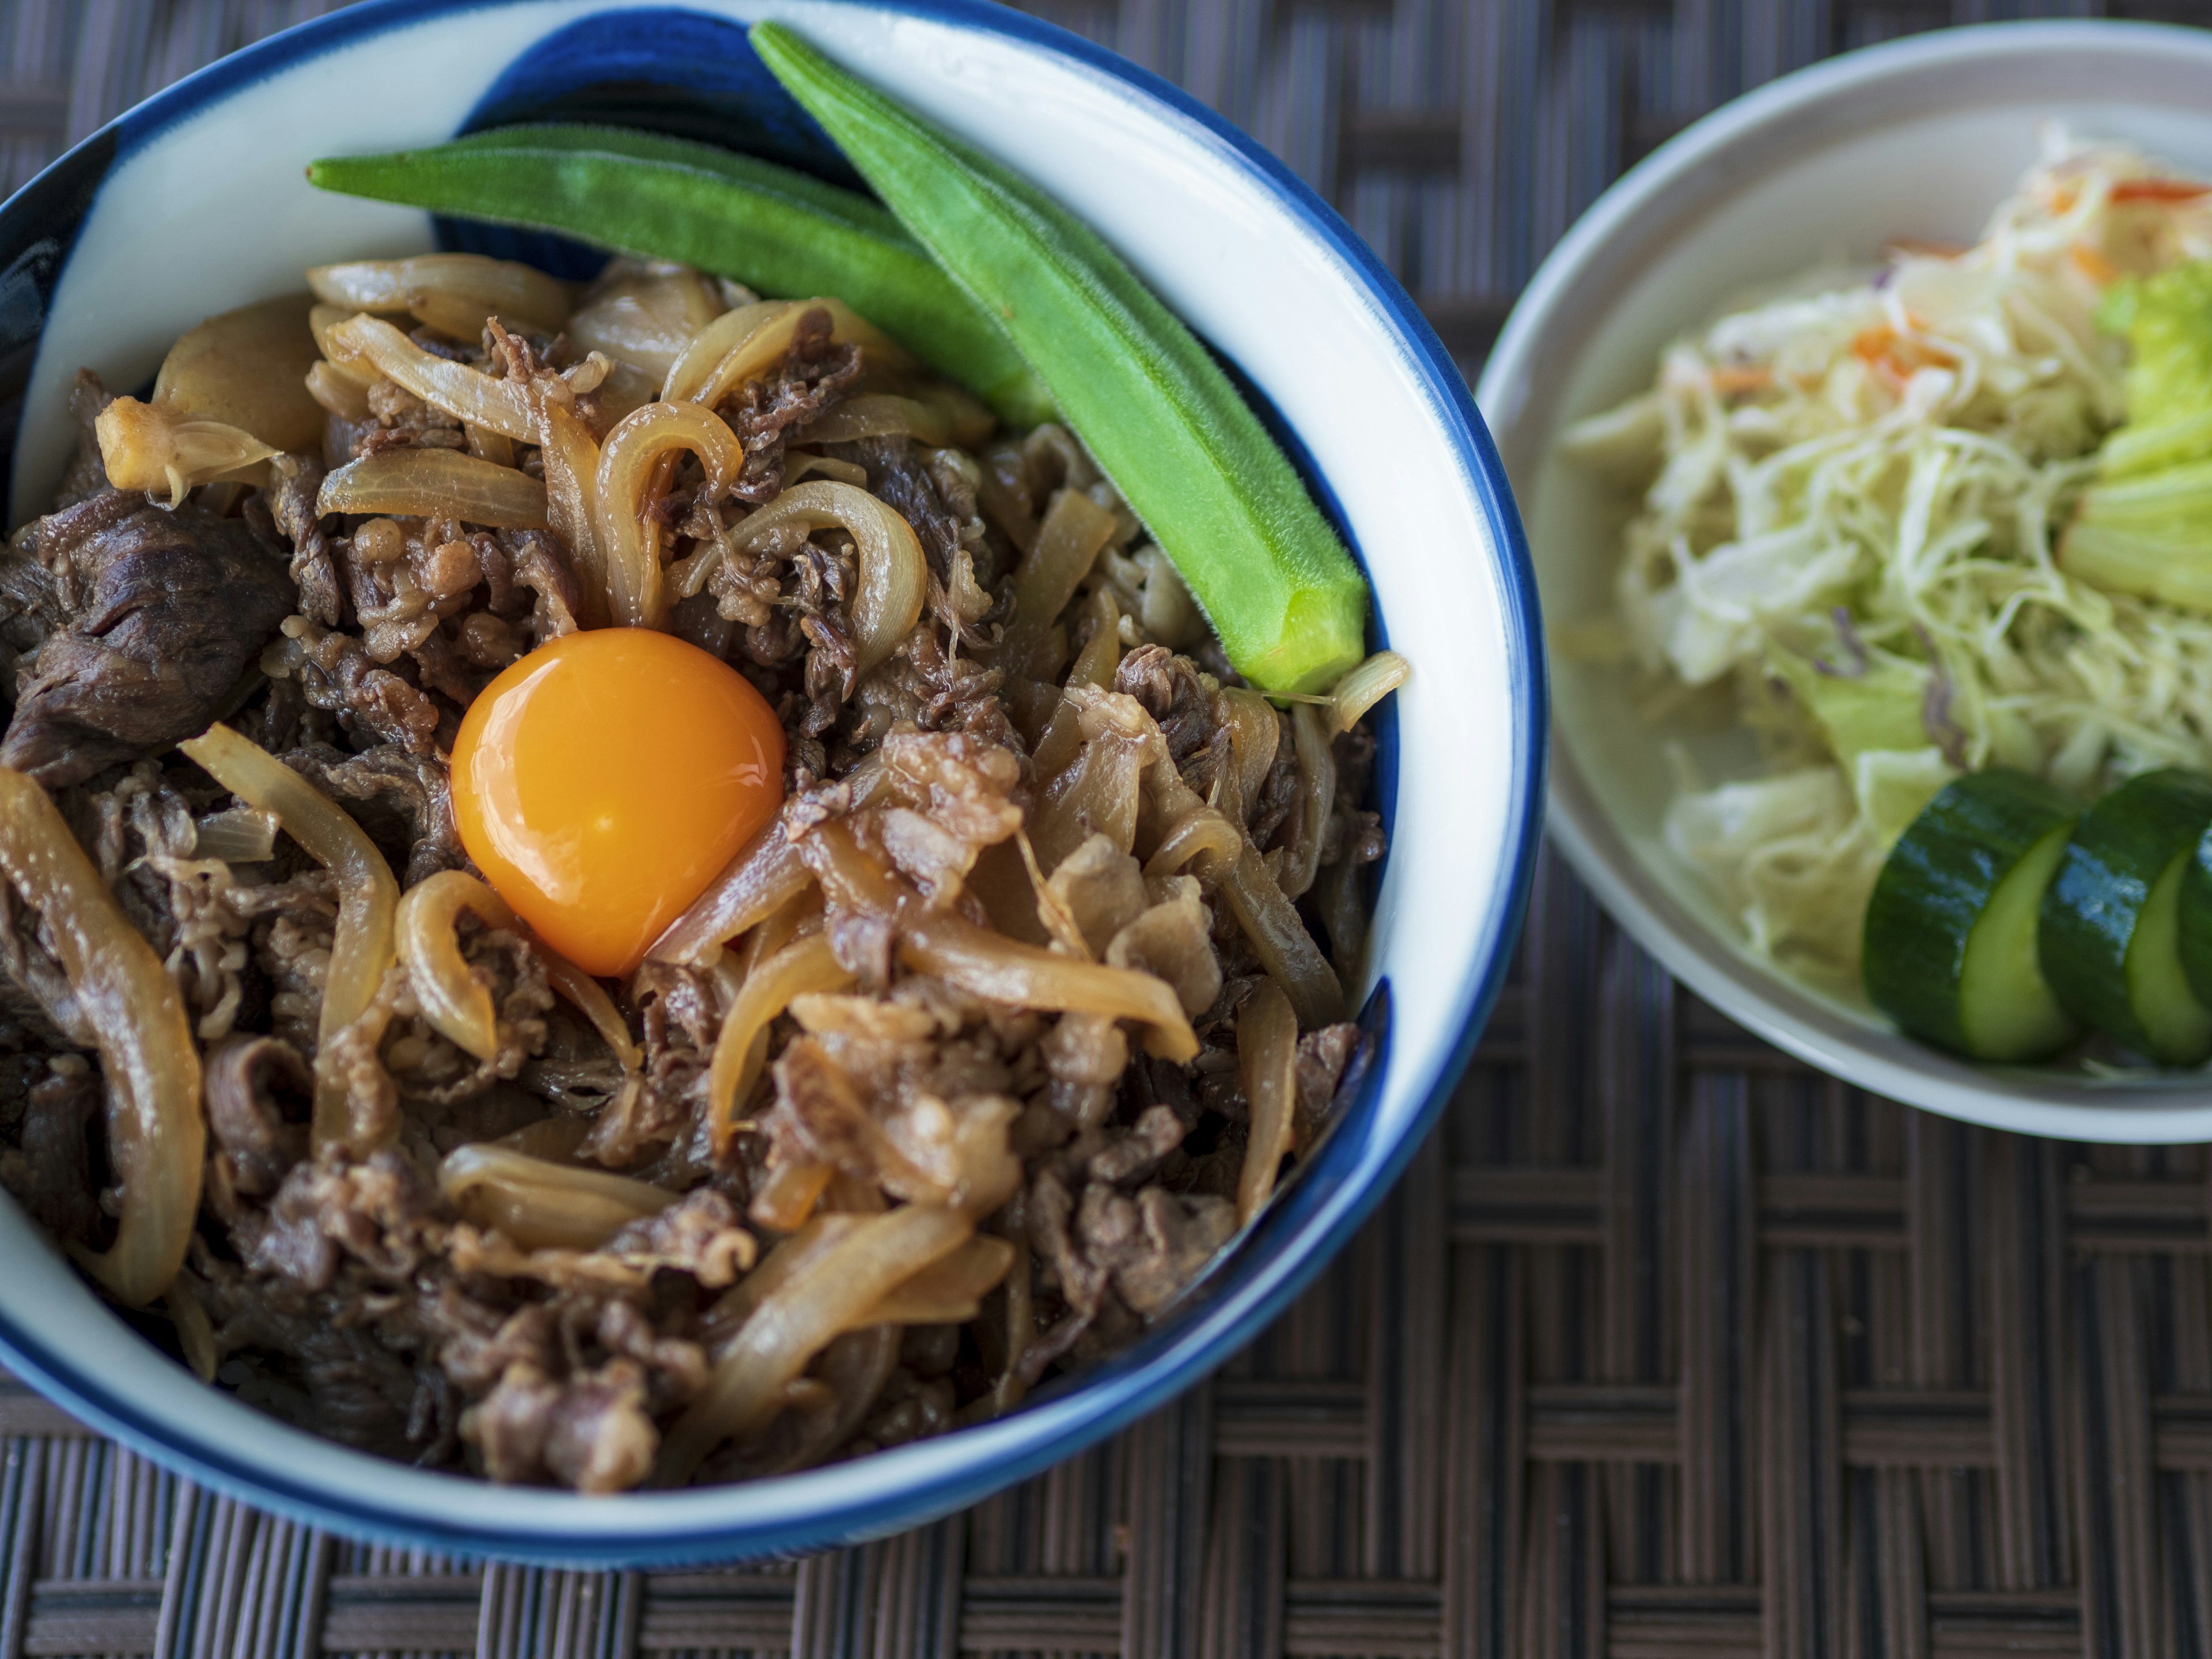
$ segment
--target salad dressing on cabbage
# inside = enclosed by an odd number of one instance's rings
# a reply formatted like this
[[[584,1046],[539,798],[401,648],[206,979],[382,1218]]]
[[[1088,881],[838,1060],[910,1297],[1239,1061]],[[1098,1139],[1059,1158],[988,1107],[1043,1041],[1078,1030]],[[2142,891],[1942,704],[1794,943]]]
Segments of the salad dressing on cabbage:
[[[1730,313],[1668,347],[1651,390],[1566,432],[1568,457],[1642,488],[1618,577],[1607,647],[1655,681],[1731,696],[1767,761],[1762,776],[1714,783],[1686,776],[1664,823],[1668,845],[1727,896],[1754,949],[1790,969],[1823,978],[1856,976],[1865,902],[1887,853],[1907,823],[1954,777],[1989,766],[2013,767],[2082,797],[2157,767],[2212,764],[2212,190],[2127,149],[2057,135],[1975,244],[1960,249],[1899,244],[1863,278],[1800,282],[1788,295]]]

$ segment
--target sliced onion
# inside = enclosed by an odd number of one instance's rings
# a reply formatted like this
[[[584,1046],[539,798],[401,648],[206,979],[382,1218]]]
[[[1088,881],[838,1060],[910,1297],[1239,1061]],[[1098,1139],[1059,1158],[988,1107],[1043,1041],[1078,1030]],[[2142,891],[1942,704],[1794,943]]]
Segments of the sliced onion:
[[[597,1249],[629,1223],[661,1212],[676,1201],[677,1194],[648,1183],[600,1170],[533,1157],[514,1148],[490,1144],[471,1144],[457,1148],[444,1158],[438,1171],[441,1194],[474,1225],[498,1231],[521,1249]]]
[[[656,940],[647,954],[651,960],[703,968],[730,939],[753,927],[805,889],[813,879],[779,817],[762,829],[716,879]]]
[[[309,327],[327,367],[334,374],[353,383],[362,392],[383,378],[372,366],[349,355],[331,339],[332,331],[360,313],[357,307],[316,304],[309,312]]]
[[[258,863],[273,857],[277,823],[273,814],[248,808],[233,808],[205,815],[195,821],[194,859],[218,859],[234,863]]]
[[[339,907],[320,1008],[311,1143],[317,1149],[337,1143],[362,1156],[375,1149],[361,1142],[349,1118],[347,1086],[330,1061],[331,1038],[367,1011],[397,957],[394,927],[399,890],[383,856],[353,818],[283,763],[232,729],[219,723],[179,747],[248,806],[274,813],[285,832],[337,878]]]
[[[1239,1226],[1250,1223],[1273,1191],[1282,1158],[1290,1151],[1292,1138],[1298,1023],[1286,996],[1273,978],[1262,981],[1238,1011],[1237,1037],[1240,1078],[1250,1113],[1247,1149],[1239,1177],[1237,1199]]]
[[[457,450],[410,448],[382,451],[362,457],[325,475],[318,495],[317,513],[422,517],[447,516],[462,523],[491,527],[544,529],[549,525],[547,489],[544,483],[512,467],[500,465]]]
[[[1015,1247],[1006,1239],[989,1235],[972,1237],[949,1255],[908,1279],[875,1304],[864,1316],[866,1324],[962,1324],[980,1316],[979,1300],[1005,1279],[1015,1256]]]
[[[431,1026],[477,1060],[490,1060],[498,1050],[496,1013],[489,988],[471,972],[459,946],[456,927],[463,910],[474,915],[488,927],[516,932],[520,926],[511,908],[483,882],[461,870],[434,873],[405,892],[398,902],[395,925],[397,953],[409,974],[412,990]]]
[[[853,463],[808,453],[787,453],[784,477],[785,487],[788,488],[812,474],[865,489],[868,482],[866,468]]]
[[[948,1209],[909,1206],[857,1220],[760,1301],[718,1358],[701,1393],[667,1434],[656,1475],[659,1485],[682,1485],[715,1446],[763,1428],[781,1407],[784,1390],[822,1348],[848,1330],[862,1328],[868,1311],[899,1285],[957,1249],[973,1234],[972,1222]]]
[[[371,414],[365,387],[356,380],[348,377],[329,361],[317,361],[307,372],[304,384],[308,393],[323,410],[357,425],[368,420]]]
[[[1263,859],[1247,836],[1237,860],[1220,873],[1221,892],[1261,962],[1290,998],[1302,1026],[1312,1028],[1341,1020],[1345,1012],[1342,987],[1294,908],[1268,870]]]
[[[1133,1020],[1147,1027],[1144,1042],[1148,1052],[1182,1065],[1197,1054],[1199,1043],[1173,987],[1147,973],[1079,962],[1046,950],[1017,943],[951,913],[917,911],[902,919],[898,950],[902,961],[985,1000],[1060,1012],[1080,1012]]]
[[[1293,742],[1301,776],[1296,832],[1278,882],[1287,898],[1296,901],[1311,887],[1319,866],[1320,854],[1336,800],[1336,770],[1328,725],[1329,714],[1316,705],[1299,703],[1292,710]]]
[[[657,535],[649,535],[641,515],[655,468],[682,449],[694,452],[704,465],[710,490],[719,496],[734,483],[744,461],[743,448],[730,427],[708,408],[696,404],[662,402],[646,405],[623,418],[608,434],[602,449],[596,488],[596,526],[600,553],[606,564],[609,615],[616,625],[667,627],[670,605],[659,561]]]
[[[131,397],[118,397],[100,411],[94,421],[95,434],[108,482],[118,489],[167,495],[169,507],[179,507],[191,489],[270,459],[280,452],[245,430],[217,421],[192,418],[160,403],[149,404]]]
[[[770,530],[796,522],[811,531],[836,526],[852,534],[859,554],[859,583],[851,607],[857,673],[865,674],[889,656],[919,620],[927,580],[927,567],[918,540],[906,520],[878,497],[849,484],[817,479],[790,488],[728,532],[730,546],[741,550]]]
[[[689,400],[713,406],[736,387],[771,373],[796,337],[800,319],[810,311],[821,308],[830,315],[832,342],[859,346],[866,362],[899,372],[912,368],[915,361],[906,350],[839,300],[762,301],[724,313],[695,336],[669,372],[660,393],[665,401]]]
[[[1157,849],[1145,865],[1144,872],[1147,880],[1175,874],[1195,859],[1232,861],[1241,854],[1243,837],[1218,811],[1201,803],[1196,809],[1176,823],[1162,837]]]
[[[663,402],[694,401],[712,407],[733,386],[761,375],[780,361],[794,337],[807,301],[766,301],[737,307],[710,322],[691,338],[668,371],[660,392]]]
[[[607,625],[608,566],[597,532],[598,475],[602,458],[598,443],[573,408],[533,386],[529,399],[533,413],[534,440],[539,446],[547,495],[547,517],[553,534],[565,544],[577,580],[577,621],[585,629]]]
[[[328,329],[325,350],[367,363],[406,391],[462,421],[525,442],[536,441],[527,397],[519,383],[495,378],[465,364],[453,362],[422,349],[389,322],[362,313]]]
[[[1348,731],[1383,696],[1401,685],[1410,677],[1411,663],[1397,652],[1386,650],[1371,655],[1345,674],[1331,692],[1334,732]]]
[[[652,374],[656,389],[691,339],[726,309],[708,282],[689,267],[650,267],[634,260],[617,259],[594,282],[583,303],[571,313],[566,328],[571,340],[586,350],[599,350],[616,360]]]
[[[1343,1018],[1344,997],[1341,984],[1245,831],[1221,817],[1184,783],[1171,763],[1148,768],[1146,784],[1159,820],[1172,826],[1146,865],[1146,877],[1168,874],[1194,860],[1200,874],[1215,880],[1255,954],[1288,996],[1302,1028],[1310,1029]],[[1234,853],[1223,842],[1234,836]]]
[[[533,939],[533,946],[546,970],[550,988],[580,1011],[627,1072],[640,1070],[643,1057],[619,1011],[603,985],[588,973],[540,941]]]
[[[493,313],[522,320],[550,333],[562,328],[569,317],[567,291],[558,281],[528,265],[471,253],[443,252],[395,259],[353,261],[310,269],[307,277],[319,301],[368,312],[421,312],[427,302],[444,322],[424,318],[432,326],[465,340],[481,330],[485,316]]]
[[[932,447],[941,447],[953,441],[952,422],[944,411],[910,398],[886,393],[868,393],[845,398],[796,433],[796,441],[809,444],[848,441],[878,436],[909,436]]]
[[[748,1212],[749,1218],[760,1225],[777,1231],[792,1231],[805,1224],[837,1172],[830,1164],[806,1162],[790,1162],[775,1164],[766,1180],[752,1195]]]
[[[1016,677],[1035,679],[1049,678],[1058,665],[1047,660],[1047,639],[1052,628],[1117,528],[1113,515],[1078,489],[1063,489],[1055,495],[1042,522],[1036,546],[1017,570],[1014,615],[998,657]]]
[[[714,1052],[708,1088],[710,1134],[717,1157],[725,1153],[738,1131],[738,1115],[765,1061],[765,1039],[769,1024],[799,995],[841,989],[855,977],[838,963],[825,934],[815,933],[787,945],[749,974],[723,1022]]]
[[[160,1297],[175,1278],[191,1238],[199,1201],[205,1139],[200,1060],[181,994],[161,958],[132,923],[44,788],[21,773],[0,768],[0,869],[26,903],[36,908],[98,1051],[107,1102],[108,1156],[123,1192],[115,1243],[104,1255],[73,1248],[71,1255],[118,1302],[140,1307]]]

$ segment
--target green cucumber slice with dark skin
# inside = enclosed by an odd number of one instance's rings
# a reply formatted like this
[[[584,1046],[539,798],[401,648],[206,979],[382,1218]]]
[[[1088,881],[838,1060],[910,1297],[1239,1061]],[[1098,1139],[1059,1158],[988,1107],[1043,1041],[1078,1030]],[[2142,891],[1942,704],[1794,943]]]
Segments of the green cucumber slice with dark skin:
[[[2179,947],[2179,900],[2187,869],[2212,819],[2212,777],[2185,769],[2166,769],[2135,776],[2104,797],[2084,814],[2041,909],[2039,943],[2045,969],[2062,1004],[2079,1019],[2138,1053],[2169,1066],[2196,1066],[2212,1054],[2212,1012],[2190,987]]]
[[[2209,827],[2197,843],[2182,873],[2178,906],[2178,945],[2185,973],[2197,1001],[2212,1008],[2212,827]]]
[[[2075,818],[2075,805],[2051,787],[2024,773],[1998,769],[1961,776],[1942,790],[1899,837],[1875,880],[1863,923],[1863,977],[1869,1000],[1907,1032],[1978,1060],[2011,1062],[2044,1057],[2072,1041],[2077,1028],[2045,981],[2039,958],[2038,920],[2046,888],[2065,851]]]

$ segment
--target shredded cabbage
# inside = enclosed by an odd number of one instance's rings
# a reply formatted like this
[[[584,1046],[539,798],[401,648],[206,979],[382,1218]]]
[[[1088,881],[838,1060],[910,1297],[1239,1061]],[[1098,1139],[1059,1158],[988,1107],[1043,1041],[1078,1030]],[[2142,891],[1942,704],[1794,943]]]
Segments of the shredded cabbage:
[[[2212,763],[2212,617],[2085,581],[2057,562],[2053,550],[2133,392],[2185,403],[2212,381],[2212,339],[2198,335],[2172,366],[2130,372],[2124,330],[2160,295],[2183,309],[2199,278],[2158,278],[2212,252],[2212,195],[2133,151],[2051,134],[2043,156],[1967,250],[1895,246],[1876,270],[1735,311],[1667,348],[1652,390],[1565,433],[1567,456],[1644,487],[1616,585],[1616,633],[1641,671],[1687,686],[1729,685],[1766,756],[1767,777],[1680,792],[1665,822],[1669,845],[1728,899],[1754,949],[1802,973],[1856,976],[1863,902],[1890,843],[1927,799],[1961,769],[2006,763],[2081,794],[2155,765]]]

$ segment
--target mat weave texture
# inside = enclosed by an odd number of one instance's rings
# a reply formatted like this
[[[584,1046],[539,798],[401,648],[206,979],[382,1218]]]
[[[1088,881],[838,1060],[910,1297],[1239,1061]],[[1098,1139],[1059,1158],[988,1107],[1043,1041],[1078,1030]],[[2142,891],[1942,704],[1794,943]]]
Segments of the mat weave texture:
[[[452,1653],[574,1659],[682,1653],[940,1659],[964,1651],[1225,1659],[1276,1655],[1721,1659],[1723,1656],[2179,1656],[2212,1653],[2212,1171],[2203,1150],[2093,1150],[1966,1129],[1851,1091],[1778,1055],[1682,993],[1547,860],[1514,977],[1444,1127],[1379,1218],[1291,1314],[1212,1382],[1112,1443],[956,1519],[866,1548],[779,1567],[616,1575],[486,1566],[349,1544],[212,1498],[91,1435],[20,1386],[0,1387],[0,1655]],[[2006,9],[1820,0],[1051,0],[1044,13],[1164,72],[1251,130],[1339,205],[1414,290],[1471,371],[1541,252],[1620,168],[1714,102],[1833,49]],[[0,0],[0,169],[10,186],[132,101],[225,51],[328,7],[309,0]]]

